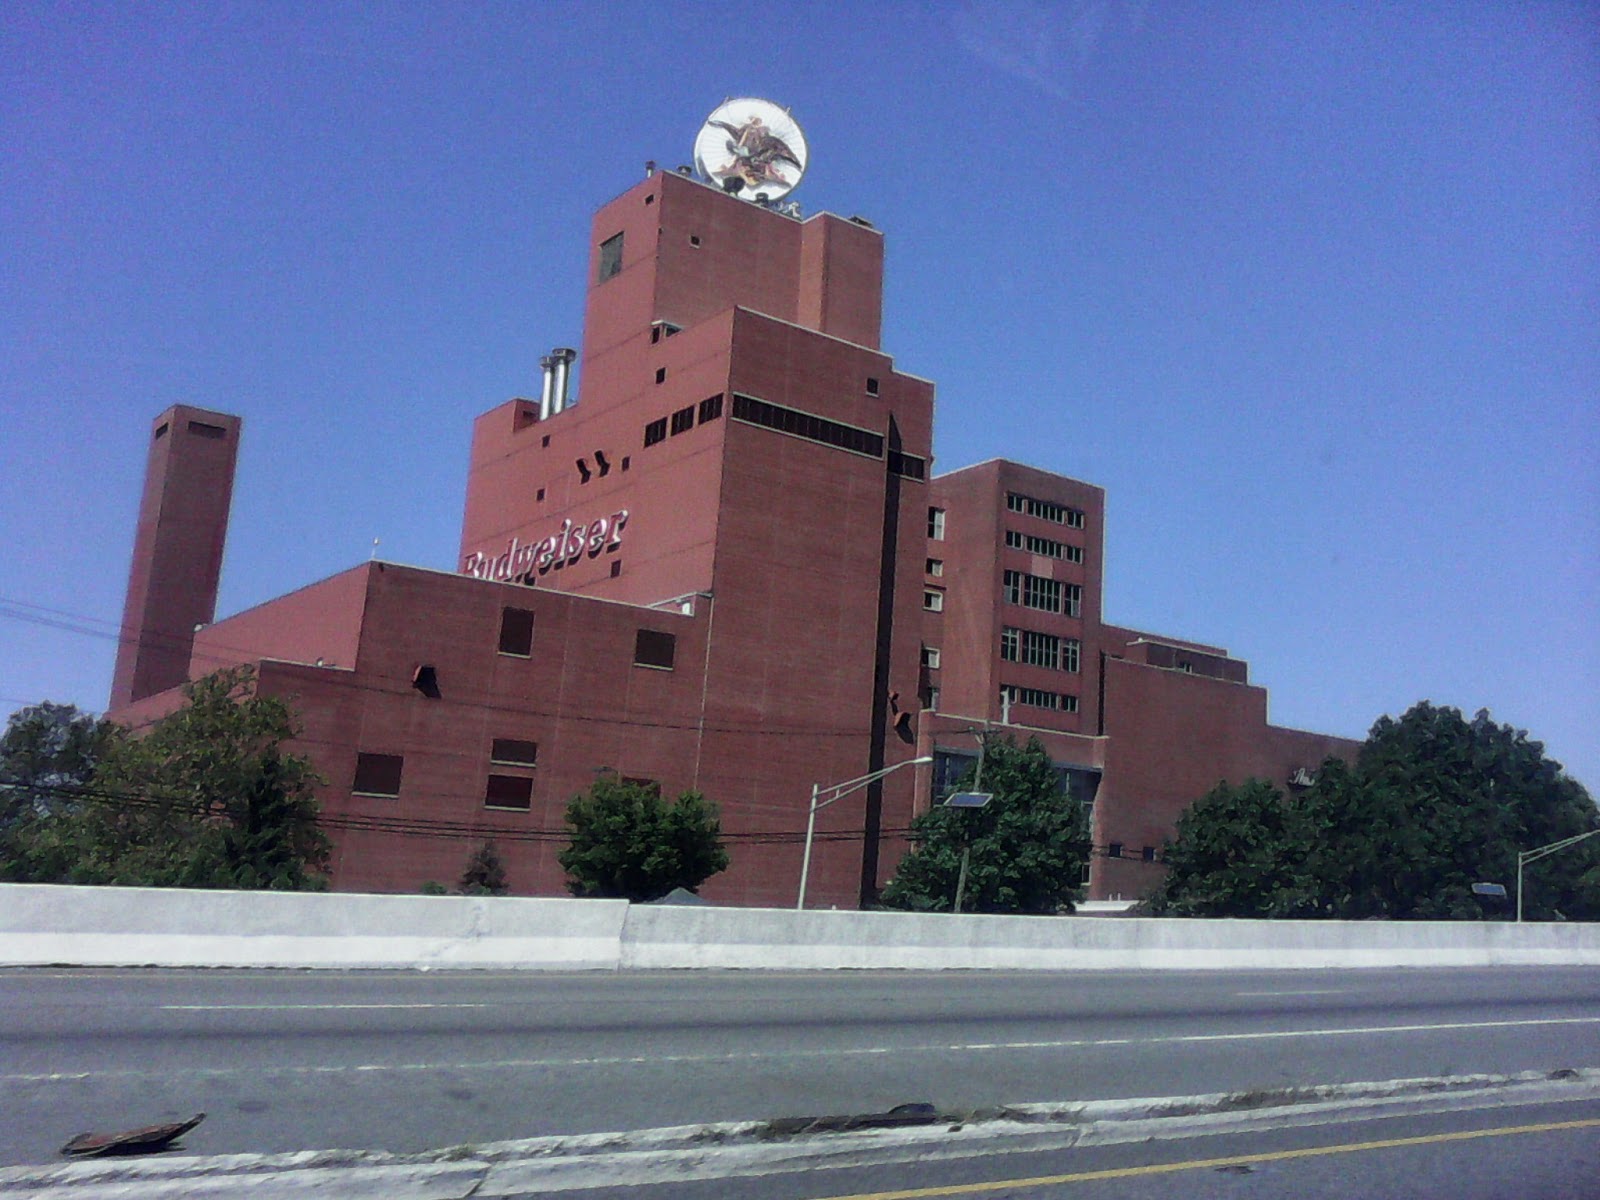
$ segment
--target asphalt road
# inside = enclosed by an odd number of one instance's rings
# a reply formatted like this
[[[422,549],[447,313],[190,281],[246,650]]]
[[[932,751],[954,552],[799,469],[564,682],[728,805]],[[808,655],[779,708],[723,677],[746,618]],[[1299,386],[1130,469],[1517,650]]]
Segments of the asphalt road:
[[[946,1110],[1006,1103],[1169,1095],[1421,1076],[1600,1066],[1600,970],[1582,968],[1492,970],[1086,973],[681,973],[583,974],[33,970],[0,972],[0,1163],[47,1163],[74,1132],[130,1127],[206,1111],[209,1118],[183,1142],[192,1154],[346,1147],[408,1150],[542,1135],[809,1114],[877,1111],[905,1101],[930,1100]]]

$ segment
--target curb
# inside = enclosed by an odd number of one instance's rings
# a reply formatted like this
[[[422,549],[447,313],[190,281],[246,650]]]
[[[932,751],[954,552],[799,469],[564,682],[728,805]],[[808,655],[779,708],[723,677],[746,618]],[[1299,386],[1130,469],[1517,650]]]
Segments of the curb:
[[[623,1185],[762,1174],[821,1167],[856,1166],[1128,1142],[1504,1105],[1600,1099],[1600,1067],[1498,1075],[1453,1076],[1186,1096],[1015,1105],[968,1112],[940,1111],[921,1105],[915,1125],[881,1114],[719,1123],[608,1133],[557,1136],[455,1147],[418,1154],[341,1150],[84,1162],[0,1168],[0,1192],[24,1200],[231,1200],[238,1197],[261,1200],[318,1195],[363,1200],[473,1200]]]

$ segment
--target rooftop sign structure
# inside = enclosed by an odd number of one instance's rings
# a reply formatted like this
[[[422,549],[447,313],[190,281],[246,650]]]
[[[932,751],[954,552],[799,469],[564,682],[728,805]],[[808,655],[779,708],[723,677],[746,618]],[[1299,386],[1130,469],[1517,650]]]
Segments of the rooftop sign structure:
[[[804,134],[790,113],[773,102],[757,98],[738,98],[726,100],[708,116],[694,143],[695,166],[702,176],[730,193],[761,203],[774,203],[783,199],[800,184],[808,161],[808,149]]]

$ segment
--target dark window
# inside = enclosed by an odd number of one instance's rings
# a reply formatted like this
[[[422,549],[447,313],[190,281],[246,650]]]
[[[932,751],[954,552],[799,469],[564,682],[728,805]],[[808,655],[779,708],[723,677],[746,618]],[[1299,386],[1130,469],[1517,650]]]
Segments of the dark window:
[[[644,435],[644,446],[648,447],[663,441],[667,436],[667,419],[664,417],[646,424]]]
[[[624,455],[621,461],[620,468],[624,473],[629,470],[631,461],[630,456]]]
[[[698,422],[703,423],[720,418],[722,412],[724,396],[720,393],[700,401],[698,412]]]
[[[1142,860],[1146,862],[1155,862],[1157,856],[1156,847],[1152,846],[1143,846],[1141,854]]]
[[[545,498],[545,488],[541,488],[537,489],[536,498],[537,502],[543,502]]]
[[[636,786],[660,795],[660,781],[646,777],[623,776],[621,781],[625,784]]]
[[[879,380],[869,376],[866,380],[866,393],[871,396],[878,396],[880,393]]]
[[[528,767],[534,767],[537,762],[537,744],[532,741],[496,738],[492,741],[491,762],[495,763]]]
[[[168,433],[169,427],[168,423],[164,422],[158,426],[154,432],[153,439],[160,439]]]
[[[873,457],[884,457],[884,440],[882,435],[799,411],[772,404],[750,397],[736,394],[733,399],[732,418],[752,424],[774,429],[813,441]]]
[[[620,272],[622,265],[623,243],[623,234],[619,233],[601,243],[599,250],[598,282],[605,282]]]
[[[541,441],[541,448],[547,448],[550,443],[550,439],[549,435],[543,435]]]
[[[670,670],[674,667],[675,649],[675,634],[647,629],[637,630],[634,663],[638,665]]]
[[[927,536],[932,540],[943,540],[945,536],[946,511],[940,508],[930,507],[928,511]]]
[[[921,480],[925,478],[926,467],[925,460],[918,456],[908,454],[890,449],[887,458],[888,469],[893,473],[912,479]]]
[[[491,774],[488,778],[485,797],[485,807],[526,811],[531,808],[531,794],[533,781],[531,777],[508,776]]]
[[[667,376],[667,370],[664,366],[656,370],[655,375],[655,383],[659,385],[664,382]]]
[[[610,569],[610,575],[614,578],[620,576],[622,565],[620,558],[612,561]]]
[[[413,672],[412,684],[413,688],[429,698],[436,699],[441,696],[436,667],[431,664],[419,664]]]
[[[1004,598],[1008,603],[1017,604],[1047,612],[1058,613],[1062,611],[1063,584],[1059,581],[1037,577],[1021,572],[1006,570],[1003,575]],[[1070,589],[1075,589],[1081,596],[1081,589],[1074,585],[1065,585]],[[1069,614],[1076,616],[1076,611]]]
[[[1109,844],[1107,851],[1107,858],[1117,859],[1122,857],[1123,845],[1118,842],[1113,842]]]
[[[695,425],[695,406],[691,405],[672,413],[670,433],[674,436],[687,431]]]
[[[701,238],[697,235],[690,235],[689,240],[690,245],[697,247],[701,245]]]
[[[1040,500],[1020,494],[1007,492],[1007,509],[1073,528],[1084,528],[1084,514],[1079,510],[1052,502]]]
[[[217,425],[191,420],[188,424],[188,432],[193,435],[213,439],[222,439],[226,437],[227,432],[225,428]]]
[[[501,654],[525,657],[531,656],[534,620],[534,612],[510,607],[503,609],[498,649]]]
[[[590,480],[592,473],[585,459],[579,457],[575,462],[576,467],[580,475],[580,483],[586,483]]]
[[[393,797],[399,795],[403,764],[403,756],[362,752],[358,754],[352,793]]]

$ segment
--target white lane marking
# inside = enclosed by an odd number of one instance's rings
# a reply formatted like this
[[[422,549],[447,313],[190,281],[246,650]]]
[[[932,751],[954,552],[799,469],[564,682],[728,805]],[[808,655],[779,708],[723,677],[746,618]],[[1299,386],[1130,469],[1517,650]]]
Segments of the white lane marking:
[[[162,1011],[254,1011],[277,1010],[357,1010],[390,1009],[410,1010],[419,1009],[475,1009],[505,1006],[485,1003],[453,1002],[417,1003],[338,1003],[292,1004],[261,1003],[257,1004],[168,1004],[156,1006]]]
[[[1319,996],[1343,994],[1345,989],[1306,989],[1302,990],[1252,991],[1236,992],[1235,996],[1241,998]]]
[[[1494,1021],[1182,1035],[1141,1038],[1075,1039],[934,1045],[884,1046],[807,1050],[669,1054],[575,1058],[514,1059],[479,1062],[372,1063],[341,1065],[289,1066],[264,1065],[217,1068],[167,1068],[152,1071],[119,1069],[94,1071],[0,1075],[3,1083],[40,1083],[144,1077],[148,1075],[214,1077],[244,1074],[291,1075],[435,1071],[439,1070],[550,1069],[686,1063],[727,1063],[910,1054],[1069,1049],[1391,1034],[1600,1024],[1600,1017],[1568,1017]]]

